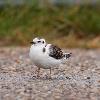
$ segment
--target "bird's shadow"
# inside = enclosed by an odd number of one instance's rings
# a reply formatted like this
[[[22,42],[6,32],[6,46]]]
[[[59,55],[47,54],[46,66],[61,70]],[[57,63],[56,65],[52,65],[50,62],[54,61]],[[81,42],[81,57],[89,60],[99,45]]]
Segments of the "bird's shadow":
[[[49,77],[45,76],[47,77],[41,77],[33,76],[32,75],[31,80],[68,80],[72,79],[67,76],[66,77],[64,76],[65,77],[60,76],[54,77]]]

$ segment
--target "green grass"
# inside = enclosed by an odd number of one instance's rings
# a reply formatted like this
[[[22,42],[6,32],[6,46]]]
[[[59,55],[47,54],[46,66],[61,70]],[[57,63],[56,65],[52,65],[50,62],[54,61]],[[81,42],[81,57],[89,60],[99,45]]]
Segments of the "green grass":
[[[14,7],[8,6],[0,9],[0,40],[2,41],[3,45],[19,45],[19,44],[23,45],[27,45],[30,40],[34,37],[37,36],[41,36],[47,38],[48,41],[53,41],[55,40],[55,36],[59,38],[59,39],[65,37],[67,38],[69,35],[74,34],[74,36],[80,39],[81,38],[90,38],[88,39],[98,36],[100,36],[100,7],[86,6],[81,6],[66,7],[68,8],[63,7],[45,8],[41,9],[35,6],[29,6],[23,5],[25,6]]]

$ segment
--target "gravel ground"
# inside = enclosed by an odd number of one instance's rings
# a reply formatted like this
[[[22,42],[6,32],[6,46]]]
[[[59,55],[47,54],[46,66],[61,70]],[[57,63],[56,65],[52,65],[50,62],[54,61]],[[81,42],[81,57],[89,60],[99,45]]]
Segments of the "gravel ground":
[[[52,70],[52,79],[48,79],[49,71],[48,69],[42,69],[40,75],[41,73],[41,78],[37,79],[36,77],[36,73],[37,67],[33,65],[28,56],[29,48],[22,48],[18,47],[14,48],[9,48],[5,47],[7,48],[0,48],[0,100],[100,100],[100,50],[87,50],[79,49],[65,50],[67,51],[71,51],[73,54],[71,58],[69,59],[65,65],[62,65],[57,69]]]

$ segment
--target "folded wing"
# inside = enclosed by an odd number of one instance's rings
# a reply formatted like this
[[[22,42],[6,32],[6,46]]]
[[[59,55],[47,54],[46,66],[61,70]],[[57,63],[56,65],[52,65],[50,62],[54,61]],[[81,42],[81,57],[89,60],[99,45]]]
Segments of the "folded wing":
[[[62,50],[58,47],[54,45],[51,45],[49,49],[49,56],[52,57],[56,59],[62,59],[64,56]]]

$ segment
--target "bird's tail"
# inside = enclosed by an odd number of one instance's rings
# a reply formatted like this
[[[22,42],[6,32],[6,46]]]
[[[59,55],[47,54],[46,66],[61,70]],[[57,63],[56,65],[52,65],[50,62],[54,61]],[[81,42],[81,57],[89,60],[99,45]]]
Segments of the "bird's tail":
[[[64,59],[67,59],[71,57],[72,53],[64,53]]]

